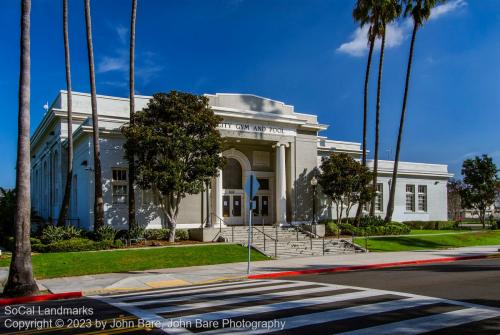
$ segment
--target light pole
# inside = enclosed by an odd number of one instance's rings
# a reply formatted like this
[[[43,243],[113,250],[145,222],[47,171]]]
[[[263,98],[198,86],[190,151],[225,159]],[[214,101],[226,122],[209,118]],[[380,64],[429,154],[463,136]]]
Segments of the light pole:
[[[312,212],[312,225],[316,225],[316,190],[318,182],[317,178],[314,175],[311,179],[310,183],[313,191],[313,195]]]

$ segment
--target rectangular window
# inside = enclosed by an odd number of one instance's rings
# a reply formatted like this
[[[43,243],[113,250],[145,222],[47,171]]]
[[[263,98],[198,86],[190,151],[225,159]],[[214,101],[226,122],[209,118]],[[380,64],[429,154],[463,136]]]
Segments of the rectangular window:
[[[259,190],[269,190],[269,179],[265,178],[257,178],[257,180],[259,184]]]
[[[377,183],[376,191],[375,204],[375,210],[381,212],[383,212],[383,184],[381,183]]]
[[[128,186],[127,169],[112,169],[112,190],[113,204],[126,204],[128,201]]]
[[[418,210],[420,211],[427,212],[427,186],[425,185],[419,185],[418,188]]]
[[[411,185],[407,184],[406,187],[406,211],[414,212],[415,210],[415,185]]]

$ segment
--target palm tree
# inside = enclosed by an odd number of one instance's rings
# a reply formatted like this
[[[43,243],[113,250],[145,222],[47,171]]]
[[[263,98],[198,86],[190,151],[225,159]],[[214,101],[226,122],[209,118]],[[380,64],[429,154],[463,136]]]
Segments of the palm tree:
[[[102,188],[101,167],[98,120],[96,91],[95,80],[94,57],[93,53],[92,34],[90,7],[90,0],[84,0],[86,31],[89,70],[90,78],[91,100],[93,131],[93,144],[94,166],[94,230],[98,229],[104,225],[104,218],[103,197]]]
[[[379,145],[380,119],[381,97],[381,93],[382,73],[385,47],[386,29],[387,24],[397,19],[401,13],[401,6],[397,0],[376,0],[376,5],[375,7],[379,14],[377,16],[378,20],[372,24],[374,34],[381,39],[380,57],[379,62],[378,73],[376,107],[375,136],[374,156],[373,175],[373,185],[372,194],[376,195],[378,167]],[[374,195],[371,201],[370,212],[370,216],[374,216],[375,212],[375,204],[376,198]]]
[[[130,29],[130,60],[129,85],[130,93],[129,91],[130,109],[130,124],[132,127],[134,123],[135,101],[134,93],[135,89],[134,87],[135,83],[134,81],[135,67],[134,61],[135,53],[135,30],[136,22],[137,0],[132,0],[131,22]],[[129,189],[128,210],[129,230],[136,227],[135,208],[135,193],[134,189],[135,167],[134,157],[132,153],[129,158]]]
[[[444,0],[405,0],[405,16],[411,16],[413,20],[413,27],[406,75],[402,109],[400,119],[393,170],[390,191],[390,195],[388,203],[385,221],[390,223],[394,210],[394,206],[396,185],[398,168],[400,156],[401,143],[402,139],[406,109],[409,86],[410,76],[414,52],[414,48],[417,31],[430,16],[432,8]]]
[[[73,149],[72,126],[72,93],[71,82],[70,59],[69,43],[68,24],[68,0],[63,0],[63,32],[65,55],[65,67],[67,91],[67,135],[68,139],[67,146],[68,144],[67,153],[67,167],[66,184],[61,208],[58,220],[58,226],[64,226],[69,207],[73,172]]]
[[[21,9],[20,66],[19,92],[18,131],[17,161],[16,168],[16,187],[17,195],[16,202],[14,236],[15,244],[13,250],[8,279],[3,292],[5,296],[25,296],[38,294],[39,290],[33,276],[31,255],[30,232],[31,225],[30,172],[30,50],[30,20],[31,0],[22,0]]]
[[[367,127],[368,103],[368,88],[372,58],[375,41],[375,34],[373,34],[373,22],[377,20],[378,13],[373,10],[373,0],[358,0],[353,11],[353,18],[360,23],[361,28],[366,24],[370,24],[368,32],[368,43],[369,47],[368,58],[365,71],[364,90],[363,119],[362,149],[362,165],[366,167],[366,149]],[[361,202],[358,206],[356,214],[356,219],[358,220],[362,212],[362,205]]]

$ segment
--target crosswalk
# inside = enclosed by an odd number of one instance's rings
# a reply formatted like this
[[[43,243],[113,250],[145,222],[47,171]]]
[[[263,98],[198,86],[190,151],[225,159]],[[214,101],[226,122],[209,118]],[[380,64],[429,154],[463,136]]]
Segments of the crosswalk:
[[[500,309],[457,301],[384,290],[362,288],[351,286],[287,280],[255,280],[249,281],[193,286],[123,294],[92,297],[134,315],[138,318],[169,334],[269,334],[354,334],[358,335],[373,334],[417,334],[442,331],[448,329],[455,331],[462,329],[479,329],[481,322],[494,323],[498,321],[498,331],[492,333],[500,333]]]

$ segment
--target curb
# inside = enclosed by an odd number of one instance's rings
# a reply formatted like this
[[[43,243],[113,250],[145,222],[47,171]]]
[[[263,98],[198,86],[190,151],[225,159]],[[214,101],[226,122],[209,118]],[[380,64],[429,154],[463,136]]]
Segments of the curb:
[[[301,270],[279,272],[250,275],[246,278],[251,279],[256,279],[273,278],[286,276],[305,275],[311,274],[332,273],[354,271],[385,268],[392,267],[414,265],[419,265],[437,263],[453,262],[457,261],[466,260],[484,259],[489,258],[499,258],[500,254],[492,254],[488,255],[462,256],[420,260],[416,260],[395,262],[350,266],[342,266],[329,268],[325,268]]]
[[[33,296],[22,297],[6,298],[0,299],[0,306],[3,305],[18,304],[31,302],[44,301],[64,299],[79,298],[83,296],[82,292],[64,292],[66,293],[48,294]]]

